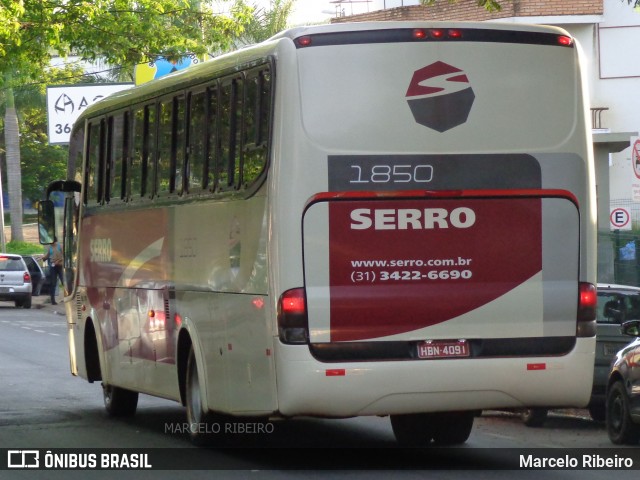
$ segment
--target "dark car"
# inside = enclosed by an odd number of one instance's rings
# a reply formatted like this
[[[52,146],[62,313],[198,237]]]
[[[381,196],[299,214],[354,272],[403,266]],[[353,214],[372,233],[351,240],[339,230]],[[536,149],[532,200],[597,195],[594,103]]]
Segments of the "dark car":
[[[31,277],[32,289],[32,295],[37,296],[41,294],[42,287],[46,279],[45,273],[38,262],[37,257],[29,255],[21,255],[26,265]]]
[[[44,265],[42,268],[44,275],[44,281],[41,288],[40,294],[45,295],[51,294],[50,293],[51,284],[50,279],[50,268],[48,265]]]
[[[605,414],[606,391],[609,379],[609,374],[612,362],[616,357],[617,352],[629,343],[629,337],[621,332],[621,325],[628,320],[640,319],[640,288],[630,286],[598,284],[597,322],[597,338],[593,390],[590,406],[591,415],[596,408],[598,412],[598,420],[604,420]]]
[[[609,381],[607,389],[606,416],[606,425],[609,438],[615,444],[627,444],[632,445],[637,444],[640,440],[640,320],[634,319],[623,323],[621,329],[622,334],[637,338],[617,353],[609,374]]]
[[[632,319],[640,319],[640,288],[631,286],[607,284],[597,284],[597,330],[595,360],[592,393],[588,409],[592,418],[597,421],[605,421],[606,411],[606,393],[611,363],[618,351],[629,343],[629,338],[620,332],[620,326],[624,321]],[[548,409],[544,408],[529,408],[522,411],[522,419],[526,425],[536,427],[542,426],[546,418]]]

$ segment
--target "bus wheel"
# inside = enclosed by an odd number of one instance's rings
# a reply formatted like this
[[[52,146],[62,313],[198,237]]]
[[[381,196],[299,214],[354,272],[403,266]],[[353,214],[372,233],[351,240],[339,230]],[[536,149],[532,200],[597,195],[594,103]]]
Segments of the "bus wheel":
[[[391,415],[390,417],[392,429],[398,443],[403,446],[410,447],[425,447],[429,445],[433,437],[436,424],[434,414],[427,413],[415,414]]]
[[[526,408],[521,412],[521,417],[525,425],[531,427],[542,427],[547,417],[548,413],[548,409],[544,408]]]
[[[472,430],[475,415],[474,411],[462,412],[446,412],[439,414],[437,423],[433,438],[436,445],[454,445],[464,443],[469,437]]]
[[[110,417],[122,417],[133,416],[136,412],[139,394],[136,392],[103,383],[103,395],[105,408]]]
[[[621,381],[617,381],[610,388],[607,396],[606,409],[606,424],[608,436],[613,444],[625,444],[632,445],[637,443],[640,438],[640,426],[633,423],[629,409],[629,399],[625,390],[625,386]]]
[[[210,419],[211,415],[205,411],[202,404],[201,389],[198,374],[198,369],[193,348],[191,348],[189,355],[187,366],[186,387],[186,407],[187,419],[189,427],[189,436],[192,443],[199,446],[208,444],[210,440],[210,430],[209,425],[212,423]]]

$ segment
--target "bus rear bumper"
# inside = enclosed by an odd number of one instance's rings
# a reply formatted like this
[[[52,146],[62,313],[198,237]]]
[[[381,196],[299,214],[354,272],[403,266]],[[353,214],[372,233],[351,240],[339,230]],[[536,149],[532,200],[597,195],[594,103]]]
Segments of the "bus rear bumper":
[[[578,338],[574,349],[567,355],[555,357],[499,358],[333,363],[322,363],[313,358],[306,346],[290,346],[276,342],[276,362],[279,412],[285,416],[307,416],[341,417],[502,408],[535,407],[585,407],[589,401],[592,387],[595,338]]]

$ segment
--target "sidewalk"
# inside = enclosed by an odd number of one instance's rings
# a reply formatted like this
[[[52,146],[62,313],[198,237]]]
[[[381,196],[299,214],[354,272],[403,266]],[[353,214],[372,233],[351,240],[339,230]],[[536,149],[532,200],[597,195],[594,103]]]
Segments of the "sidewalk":
[[[37,296],[32,296],[32,309],[43,309],[51,312],[58,315],[66,316],[65,310],[65,306],[63,301],[61,295],[56,296],[57,305],[52,305],[48,294],[42,294]]]

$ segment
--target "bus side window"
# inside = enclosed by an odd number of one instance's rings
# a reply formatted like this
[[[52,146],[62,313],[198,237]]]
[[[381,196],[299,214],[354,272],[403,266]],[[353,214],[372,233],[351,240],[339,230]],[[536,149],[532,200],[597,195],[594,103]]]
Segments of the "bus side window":
[[[106,201],[121,200],[123,197],[124,164],[125,165],[127,141],[127,112],[121,112],[109,118],[109,143],[107,161],[107,166],[108,172],[106,190]]]
[[[272,113],[271,114],[272,104],[272,89],[273,87],[271,74],[269,69],[266,69],[260,72],[260,96],[258,138],[257,145],[262,146],[267,150],[270,136]]]
[[[205,169],[206,121],[206,91],[196,92],[189,93],[189,121],[188,130],[187,169],[185,173],[187,180],[187,192],[192,193],[198,191],[207,186],[204,182]]]
[[[83,183],[83,167],[84,169],[83,161],[85,133],[84,125],[78,125],[73,131],[70,141],[69,148],[69,160],[67,166],[67,178],[70,178],[80,183]]]
[[[218,162],[220,162],[222,147],[221,135],[222,127],[221,115],[222,108],[219,108],[221,104],[221,89],[216,85],[208,88],[208,109],[205,114],[207,119],[205,125],[208,130],[207,141],[205,148],[206,161],[205,166],[205,174],[203,188],[208,188],[212,191],[217,188],[216,181],[219,181],[216,174]]]
[[[183,94],[174,98],[174,110],[173,135],[173,152],[171,166],[171,184],[170,191],[182,194],[184,179],[185,146],[186,140],[185,113],[185,98]]]
[[[100,183],[100,174],[101,130],[101,125],[97,120],[89,124],[89,140],[87,162],[87,167],[85,170],[85,195],[84,202],[88,205],[94,205],[98,203],[100,191],[99,187]]]
[[[157,175],[156,153],[157,151],[157,113],[156,115],[157,108],[155,104],[145,106],[145,124],[144,135],[145,143],[143,147],[143,158],[142,167],[143,177],[142,181],[143,187],[142,196],[146,196],[150,199],[155,193],[155,187]]]
[[[239,180],[241,134],[242,122],[242,110],[238,107],[242,92],[241,85],[242,87],[241,79],[235,78],[225,80],[221,88],[220,106],[219,110],[220,118],[220,133],[221,147],[219,161],[216,166],[216,174],[217,186],[216,190],[221,191],[229,190],[235,186]]]
[[[158,144],[157,167],[157,175],[156,186],[158,195],[167,194],[171,192],[171,166],[173,130],[174,106],[173,98],[165,100],[159,104],[158,121]]]
[[[131,168],[129,169],[130,189],[130,193],[131,199],[141,198],[142,194],[143,162],[144,130],[144,126],[145,114],[144,107],[136,107],[133,116],[133,150],[131,160]]]
[[[245,83],[244,116],[243,160],[242,169],[242,183],[245,188],[249,186],[260,176],[266,164],[267,156],[267,144],[270,118],[270,78],[268,70],[250,72]]]

